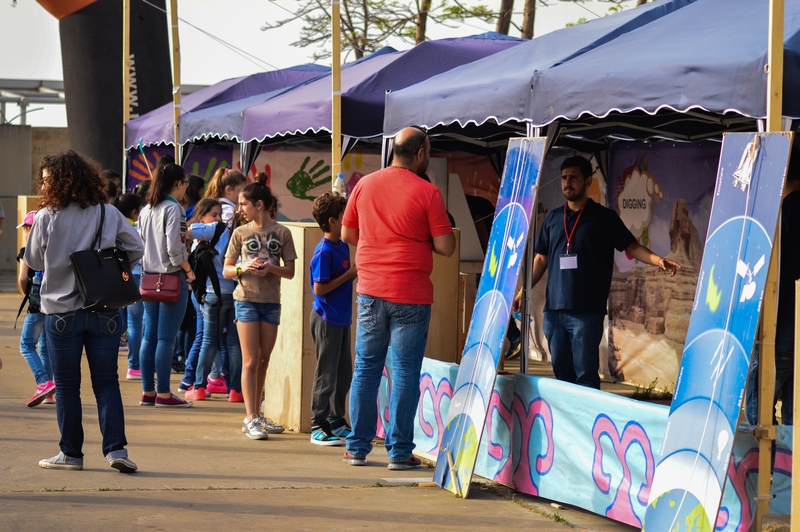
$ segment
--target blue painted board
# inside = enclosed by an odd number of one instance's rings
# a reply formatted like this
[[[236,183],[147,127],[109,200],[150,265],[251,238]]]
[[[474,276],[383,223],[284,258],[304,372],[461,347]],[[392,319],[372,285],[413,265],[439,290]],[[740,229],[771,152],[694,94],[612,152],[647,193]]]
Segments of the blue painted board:
[[[485,261],[476,297],[476,302],[445,426],[445,430],[439,450],[434,478],[436,483],[462,497],[467,496],[496,376],[498,366],[533,212],[546,138],[516,138],[510,141]]]
[[[784,176],[791,144],[791,133],[736,133],[724,135],[708,232],[691,318],[668,422],[642,529],[648,532],[671,531],[713,531],[715,525],[729,464],[751,353],[753,349],[780,205]]]

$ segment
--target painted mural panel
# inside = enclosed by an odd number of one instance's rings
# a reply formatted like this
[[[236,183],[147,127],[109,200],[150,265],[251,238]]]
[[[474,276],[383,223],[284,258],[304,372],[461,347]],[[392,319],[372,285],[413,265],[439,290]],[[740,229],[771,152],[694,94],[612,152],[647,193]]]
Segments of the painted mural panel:
[[[665,143],[655,144],[629,143],[616,145],[611,151],[610,198],[609,206],[617,211],[623,221],[641,244],[682,265],[675,277],[667,276],[657,269],[640,264],[624,252],[615,252],[615,265],[609,302],[608,365],[600,370],[618,380],[669,390],[674,389],[689,322],[710,214],[720,146],[717,142],[684,144]]]

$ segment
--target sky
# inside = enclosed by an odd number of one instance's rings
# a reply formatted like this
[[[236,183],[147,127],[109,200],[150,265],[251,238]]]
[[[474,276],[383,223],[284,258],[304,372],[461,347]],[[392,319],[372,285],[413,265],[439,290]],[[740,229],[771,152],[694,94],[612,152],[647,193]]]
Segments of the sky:
[[[282,28],[265,32],[260,29],[266,22],[286,18],[298,0],[191,0],[178,3],[179,18],[257,57],[258,61],[243,57],[183,22],[179,24],[182,84],[210,85],[225,79],[269,70],[273,67],[284,68],[311,61],[314,48],[297,48],[290,46],[302,26],[302,22],[295,22]],[[34,0],[0,0],[0,79],[63,80],[58,22]],[[581,3],[559,0],[548,0],[546,5],[537,7],[534,35],[538,36],[562,28],[583,18],[590,20],[607,14],[609,4],[591,0]],[[27,124],[35,126],[65,127],[67,122],[65,105],[33,104],[28,109]],[[494,30],[494,26],[474,19],[451,28],[428,24],[428,37],[433,39],[471,35]],[[523,0],[516,0],[514,21],[521,25]],[[19,107],[9,103],[6,110],[7,120],[19,115]],[[387,43],[398,49],[409,49],[411,45],[398,40]],[[495,10],[499,8],[500,0],[484,0],[484,4]],[[519,32],[512,27],[511,36],[519,36]],[[632,8],[633,0],[627,2],[626,8]],[[466,0],[467,5],[478,2]],[[18,118],[11,123],[19,123]]]

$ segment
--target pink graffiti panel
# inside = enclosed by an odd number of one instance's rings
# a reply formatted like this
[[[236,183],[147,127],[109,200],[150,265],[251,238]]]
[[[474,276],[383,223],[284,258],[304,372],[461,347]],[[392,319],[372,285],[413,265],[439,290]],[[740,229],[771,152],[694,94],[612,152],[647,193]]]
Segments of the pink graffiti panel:
[[[388,404],[388,400],[391,396],[392,385],[391,378],[385,366],[382,373],[381,382],[377,399],[377,404],[378,418],[376,430],[376,435],[378,438],[385,439],[386,435],[386,427],[390,419]],[[381,400],[382,396],[381,392],[385,388],[387,401],[384,405]]]
[[[432,439],[436,435],[435,443],[427,452],[435,453],[438,451],[444,431],[443,415],[441,410],[443,398],[452,399],[453,392],[451,383],[445,378],[441,379],[438,384],[434,384],[433,379],[429,373],[424,373],[421,378],[420,383],[420,400],[418,406],[418,422],[425,435]],[[424,402],[427,393],[432,402],[435,427],[425,417]]]
[[[513,414],[511,408],[505,405],[502,401],[499,392],[495,389],[492,394],[490,402],[489,411],[486,421],[487,453],[495,460],[499,462],[505,459],[502,469],[494,476],[494,479],[509,486],[513,481],[512,460],[510,459],[511,451],[511,441],[506,441],[496,442],[492,439],[494,435],[494,413],[506,424],[510,431],[513,426]]]
[[[515,394],[512,408],[514,417],[518,421],[521,439],[520,458],[513,475],[514,484],[517,490],[533,495],[539,495],[537,479],[548,473],[553,464],[554,456],[553,429],[553,418],[551,406],[540,396],[527,405],[519,395]],[[531,458],[529,452],[530,443],[534,439],[546,441],[547,447],[546,453],[537,455],[532,469]],[[541,422],[542,432],[534,434],[534,425],[537,419]]]
[[[641,521],[634,511],[632,498],[634,490],[638,506],[642,511],[646,508],[655,468],[650,439],[642,426],[638,423],[632,421],[626,424],[621,435],[613,421],[603,413],[596,418],[592,431],[592,435],[595,446],[592,474],[596,485],[602,493],[607,494],[614,488],[614,498],[612,503],[606,510],[606,516],[618,521],[641,527]],[[637,445],[645,457],[645,482],[639,486],[632,486],[632,474],[628,462],[628,453],[633,445]],[[622,477],[616,487],[612,486],[613,482],[612,475],[603,469],[604,450],[601,441],[604,436],[610,441],[615,456],[622,468]]]

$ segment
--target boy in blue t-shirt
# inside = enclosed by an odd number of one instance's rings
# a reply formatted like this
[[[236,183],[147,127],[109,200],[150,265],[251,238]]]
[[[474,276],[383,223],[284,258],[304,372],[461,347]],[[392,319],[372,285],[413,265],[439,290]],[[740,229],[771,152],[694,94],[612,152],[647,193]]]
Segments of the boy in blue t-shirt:
[[[311,443],[328,446],[341,445],[351,431],[344,417],[346,397],[350,387],[352,376],[352,368],[350,342],[350,328],[352,320],[352,280],[357,277],[357,269],[350,259],[349,245],[341,240],[342,220],[346,205],[346,198],[335,193],[327,192],[313,200],[312,214],[324,233],[324,237],[317,246],[310,264],[311,284],[314,296],[313,309],[310,316],[311,333],[316,349],[317,362],[312,393],[312,426]]]

